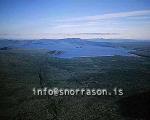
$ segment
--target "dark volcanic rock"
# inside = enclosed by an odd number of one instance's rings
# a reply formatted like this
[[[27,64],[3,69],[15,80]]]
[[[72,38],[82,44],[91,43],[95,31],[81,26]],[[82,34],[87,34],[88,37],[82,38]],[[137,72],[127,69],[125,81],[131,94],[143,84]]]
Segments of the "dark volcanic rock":
[[[1,48],[0,49],[1,50],[8,50],[12,48],[7,47],[3,47]]]
[[[63,51],[54,50],[47,52],[52,55],[59,55],[63,53]]]

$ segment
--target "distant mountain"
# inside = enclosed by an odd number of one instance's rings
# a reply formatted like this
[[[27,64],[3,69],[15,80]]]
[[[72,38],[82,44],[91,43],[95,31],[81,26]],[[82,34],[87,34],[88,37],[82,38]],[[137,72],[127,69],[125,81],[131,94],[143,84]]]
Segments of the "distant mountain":
[[[107,40],[105,41],[101,41],[95,40],[97,41],[91,40],[86,40],[78,38],[68,38],[66,39],[57,39],[59,40],[52,39],[48,39],[30,40],[0,40],[0,48],[4,48],[18,49],[41,50],[45,50],[50,54],[54,56],[66,58],[79,57],[88,57],[101,56],[105,56],[120,55],[127,56],[131,55],[130,48],[134,49],[136,45],[137,46],[141,44],[142,43],[138,44],[138,42],[136,42],[134,44],[130,42],[112,42]],[[130,47],[131,46],[133,47]]]
[[[37,49],[35,48],[40,49],[58,49],[63,50],[69,48],[67,49],[72,48],[81,48],[81,47],[90,45],[93,46],[105,46],[112,47],[112,45],[108,42],[99,42],[91,41],[83,40],[79,38],[68,38],[66,39],[61,39],[57,40],[53,39],[47,39],[31,40],[2,40],[1,39],[0,44],[1,42],[0,47],[9,46],[7,47],[18,48],[26,48],[26,49],[28,48]]]

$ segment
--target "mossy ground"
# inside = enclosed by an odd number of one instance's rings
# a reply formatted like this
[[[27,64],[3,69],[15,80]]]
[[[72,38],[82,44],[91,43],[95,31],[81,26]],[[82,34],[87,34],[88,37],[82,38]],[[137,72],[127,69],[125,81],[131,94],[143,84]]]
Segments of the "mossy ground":
[[[132,116],[123,116],[121,109],[117,102],[131,95],[142,93],[150,90],[150,59],[143,57],[133,57],[117,56],[86,58],[78,58],[68,59],[52,58],[48,57],[45,53],[32,51],[20,50],[7,50],[5,51],[0,51],[0,102],[1,106],[0,115],[0,119],[5,120],[5,119],[12,120],[127,120],[137,119],[142,120],[146,118],[132,118]],[[62,96],[57,97],[47,96],[34,96],[32,90],[33,87],[41,87],[41,84],[48,87],[64,87],[74,88],[78,87],[99,88],[104,88],[111,89],[114,87],[118,87],[124,89],[124,96]],[[40,81],[39,76],[39,72],[42,76],[42,84]]]

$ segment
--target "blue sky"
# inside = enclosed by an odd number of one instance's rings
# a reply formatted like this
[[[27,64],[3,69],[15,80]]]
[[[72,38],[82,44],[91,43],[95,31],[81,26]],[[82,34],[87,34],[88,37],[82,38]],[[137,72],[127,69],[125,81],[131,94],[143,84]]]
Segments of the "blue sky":
[[[150,1],[148,0],[88,0],[0,0],[0,38],[11,38],[15,39],[16,38],[28,39],[51,38],[66,38],[70,37],[91,38],[112,38],[135,39],[150,39]]]

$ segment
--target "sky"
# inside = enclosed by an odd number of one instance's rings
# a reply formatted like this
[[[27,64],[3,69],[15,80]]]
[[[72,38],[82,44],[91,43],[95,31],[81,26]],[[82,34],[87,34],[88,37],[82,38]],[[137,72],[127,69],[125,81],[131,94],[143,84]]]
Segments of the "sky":
[[[79,38],[88,39],[92,38],[125,39],[139,39],[150,40],[150,0],[0,0],[0,38],[13,39],[41,39],[45,38],[47,39],[70,38]]]

